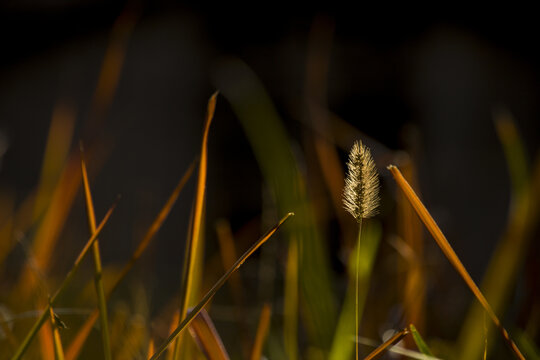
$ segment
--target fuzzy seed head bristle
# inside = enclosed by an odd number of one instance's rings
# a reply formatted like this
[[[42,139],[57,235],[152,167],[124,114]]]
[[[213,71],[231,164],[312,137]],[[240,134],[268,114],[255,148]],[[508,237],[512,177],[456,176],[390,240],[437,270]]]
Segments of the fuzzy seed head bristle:
[[[356,141],[353,146],[349,155],[349,159],[347,164],[348,172],[343,193],[343,197],[344,207],[357,221],[374,216],[378,213],[379,200],[379,179],[374,160],[368,148],[363,145],[361,141]]]

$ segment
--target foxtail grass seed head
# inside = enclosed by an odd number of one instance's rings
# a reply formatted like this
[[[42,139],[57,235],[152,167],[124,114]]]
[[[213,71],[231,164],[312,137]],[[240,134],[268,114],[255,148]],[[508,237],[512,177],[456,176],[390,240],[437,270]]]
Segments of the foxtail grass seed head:
[[[379,180],[378,175],[374,161],[369,149],[363,145],[361,141],[356,141],[352,147],[347,165],[348,169],[343,195],[344,208],[358,221],[364,218],[370,218],[378,213],[379,200]]]

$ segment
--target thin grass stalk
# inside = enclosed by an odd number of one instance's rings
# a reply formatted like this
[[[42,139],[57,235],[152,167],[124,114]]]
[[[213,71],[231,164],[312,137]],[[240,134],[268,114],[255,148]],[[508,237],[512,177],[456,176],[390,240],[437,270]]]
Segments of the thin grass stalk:
[[[58,328],[59,328],[59,323],[58,325],[57,320],[53,311],[52,307],[49,306],[49,312],[51,323],[53,334],[54,349],[55,359],[58,360],[64,360],[64,353],[62,344]]]
[[[362,218],[360,217],[358,221],[359,227],[357,243],[356,250],[356,255],[355,278],[355,339],[359,338],[359,281],[360,249],[361,245],[362,223]],[[360,359],[359,358],[359,345],[358,341],[355,341],[355,356],[356,360]]]
[[[109,299],[113,293],[144,252],[168,216],[180,193],[190,178],[195,167],[195,161],[193,161],[188,168],[178,183],[165,204],[156,217],[141,241],[139,243],[128,263],[125,265],[120,274],[106,294],[106,298]],[[78,356],[93,326],[99,315],[99,309],[95,308],[91,315],[87,319],[80,329],[68,348],[66,354],[66,359],[73,360]]]
[[[170,335],[151,358],[151,360],[154,360],[160,357],[161,355],[167,348],[190,323],[200,312],[204,308],[217,292],[227,281],[233,273],[237,271],[248,258],[273,235],[284,222],[290,217],[294,215],[293,213],[288,213],[271,229],[264,235],[241,256],[235,263],[214,285],[206,294],[203,298],[191,311]]]
[[[183,277],[180,300],[180,321],[186,317],[190,295],[192,291],[193,275],[195,267],[195,259],[197,254],[198,242],[200,238],[202,217],[205,195],[205,191],[207,171],[207,146],[210,126],[214,115],[218,92],[216,92],[209,99],[207,107],[207,111],[202,140],[197,187],[195,200],[191,235],[186,244],[187,263],[185,265],[186,272]],[[178,360],[180,343],[175,344],[175,360]]]
[[[507,344],[518,359],[525,359],[505,328],[503,326],[484,296],[464,266],[433,218],[403,176],[397,167],[389,164],[388,168],[392,174],[395,180],[404,193],[422,221],[437,243],[446,257],[462,278],[483,307],[501,333]]]
[[[96,240],[92,246],[95,269],[95,285],[98,302],[98,306],[100,314],[100,319],[102,343],[105,360],[111,360],[112,356],[109,333],[108,320],[107,302],[102,279],[102,266],[99,245],[99,240]],[[96,230],[96,223],[94,207],[86,166],[83,156],[82,145],[81,146],[81,166],[86,204],[89,228],[91,234],[94,234]]]
[[[393,346],[403,339],[408,333],[409,335],[409,330],[406,328],[398,332],[393,336],[382,344],[372,352],[366,357],[365,356],[364,360],[373,360],[379,358],[385,351]]]
[[[103,219],[97,228],[96,231],[87,242],[75,261],[74,264],[55,293],[51,298],[46,308],[35,322],[31,329],[11,359],[16,360],[21,359],[28,348],[31,342],[39,330],[46,320],[49,314],[49,310],[54,304],[58,297],[66,288],[71,282],[83,259],[95,241],[112,214],[116,206],[116,201],[107,212]]]

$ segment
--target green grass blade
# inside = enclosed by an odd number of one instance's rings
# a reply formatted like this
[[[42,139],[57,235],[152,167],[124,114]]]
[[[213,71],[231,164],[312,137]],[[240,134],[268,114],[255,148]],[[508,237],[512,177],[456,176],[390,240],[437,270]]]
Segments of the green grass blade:
[[[537,344],[535,344],[534,340],[529,337],[526,332],[518,331],[517,332],[516,340],[520,347],[523,351],[527,359],[532,360],[540,360],[540,350]]]
[[[278,212],[295,211],[297,220],[288,229],[289,237],[298,240],[299,274],[300,301],[303,307],[301,314],[308,336],[309,344],[326,352],[330,347],[335,327],[337,314],[335,294],[331,279],[331,268],[327,256],[328,252],[320,234],[305,186],[305,180],[299,170],[287,132],[268,95],[254,73],[243,62],[234,59],[223,63],[219,68],[216,80],[218,86],[231,105],[242,125],[252,148],[266,183],[275,197]]]
[[[160,347],[156,350],[155,354],[150,359],[154,360],[160,357],[167,348],[190,323],[200,312],[204,308],[217,292],[227,281],[234,272],[238,270],[247,259],[261,246],[269,239],[288,218],[294,215],[293,213],[289,213],[281,219],[277,224],[264,235],[237,260],[233,267],[228,270],[214,285],[206,294],[203,298],[180,323]]]
[[[330,360],[348,360],[353,357],[355,348],[354,338],[355,328],[355,281],[354,281],[356,270],[356,248],[351,253],[348,267],[349,277],[349,282],[347,292],[338,321],[338,323],[328,358]],[[359,274],[359,297],[358,308],[359,320],[361,323],[361,317],[364,309],[374,264],[382,233],[380,224],[376,221],[372,220],[364,220],[363,224],[360,256],[358,272]]]
[[[409,328],[410,330],[415,343],[416,343],[418,350],[425,355],[434,356],[433,354],[414,325],[410,323]]]
[[[532,238],[532,232],[538,220],[538,194],[534,187],[538,180],[540,172],[536,170],[532,183],[526,159],[525,148],[511,115],[506,112],[496,114],[495,122],[498,135],[506,158],[508,170],[511,181],[511,207],[507,226],[493,253],[481,284],[481,289],[495,312],[503,316],[513,291],[518,273]],[[483,309],[475,303],[470,307],[462,327],[458,340],[458,346],[461,358],[481,358],[484,349],[483,342]],[[491,324],[487,324],[490,332]]]

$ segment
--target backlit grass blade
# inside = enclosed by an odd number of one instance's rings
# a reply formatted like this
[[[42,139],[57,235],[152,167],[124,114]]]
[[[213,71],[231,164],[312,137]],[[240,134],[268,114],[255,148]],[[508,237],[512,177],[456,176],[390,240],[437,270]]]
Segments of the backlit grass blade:
[[[270,304],[266,303],[263,306],[260,316],[254,343],[253,348],[251,354],[250,360],[261,360],[263,347],[270,327],[271,309]]]
[[[39,184],[34,205],[33,219],[34,223],[43,213],[50,202],[56,183],[59,179],[65,162],[69,154],[69,150],[71,145],[75,121],[75,113],[74,109],[61,101],[59,101],[54,108],[43,158]]]
[[[101,327],[102,343],[105,360],[111,360],[112,358],[109,334],[107,305],[105,293],[103,285],[101,257],[99,247],[99,242],[97,239],[92,246],[94,262],[95,278],[95,284],[98,303],[100,323]],[[82,150],[82,143],[81,146],[81,167],[84,189],[88,220],[88,223],[91,235],[95,233],[96,229],[96,223],[94,207],[86,166]]]
[[[216,230],[218,242],[219,242],[220,254],[223,264],[225,270],[231,267],[234,263],[237,257],[236,247],[229,222],[225,220],[221,220],[216,223]],[[229,281],[230,288],[234,302],[237,307],[243,307],[242,287],[243,289],[241,278],[238,274],[234,274]]]
[[[191,236],[187,239],[186,246],[186,262],[184,266],[185,271],[183,275],[183,280],[181,285],[180,306],[180,322],[186,317],[188,305],[193,288],[197,251],[199,249],[198,242],[200,238],[202,217],[204,205],[207,170],[207,159],[208,155],[207,150],[208,139],[210,126],[214,115],[218,93],[216,92],[210,98],[208,102],[206,118],[204,126],[201,148],[197,186],[190,232]],[[180,341],[177,341],[175,348],[175,360],[178,360]]]
[[[449,261],[468,286],[502,334],[504,339],[511,349],[516,357],[520,359],[524,359],[523,355],[514,343],[487,301],[463,265],[446,238],[423,204],[403,176],[397,167],[390,165],[388,168],[392,174],[395,180],[404,193],[416,212],[443,252]]]
[[[503,316],[511,298],[524,259],[534,237],[534,230],[537,226],[540,213],[538,209],[539,200],[540,168],[538,164],[531,178],[525,147],[511,115],[507,112],[498,112],[495,118],[496,129],[506,158],[506,162],[511,182],[511,197],[508,222],[491,258],[481,284],[481,289],[496,314]],[[474,302],[470,307],[462,327],[458,340],[461,358],[480,358],[484,348],[482,339],[484,310]]]
[[[172,320],[169,325],[169,333],[172,333],[176,327],[180,320],[179,317],[179,310],[176,310],[172,316]],[[174,354],[174,347],[172,346],[167,349],[167,352],[165,358],[167,360],[173,360]],[[149,354],[149,360],[154,353],[154,352],[151,353],[153,354]]]
[[[356,264],[356,248],[350,253],[348,264],[348,272],[349,278],[347,290],[338,321],[331,348],[328,357],[329,360],[348,360],[352,358],[355,351],[355,344],[351,337],[355,332],[355,300],[356,286],[355,277],[357,265]],[[359,320],[360,322],[364,311],[371,278],[381,238],[382,232],[380,224],[377,221],[371,220],[364,221],[363,235],[360,242],[361,247],[358,271],[359,277],[359,297],[358,306]]]
[[[109,109],[115,94],[123,66],[128,44],[139,16],[137,12],[132,9],[132,3],[128,3],[128,5],[116,20],[112,28],[108,42],[107,48],[103,59],[96,88],[93,96],[89,120],[86,124],[86,130],[96,131],[100,126],[106,113]]]
[[[414,325],[410,323],[409,327],[410,331],[418,349],[420,352],[426,355],[433,356],[433,354]]]
[[[148,360],[154,352],[154,342],[152,338],[149,341],[147,353],[147,355],[146,359]]]
[[[36,232],[32,245],[32,250],[39,268],[44,271],[48,270],[58,238],[70,211],[81,183],[80,160],[78,154],[72,154],[65,165],[51,197],[50,202],[42,217]],[[18,289],[14,292],[24,299],[28,298],[31,294],[36,284],[30,269],[26,268],[22,273],[18,283]]]
[[[72,267],[56,292],[51,298],[49,303],[41,315],[35,322],[31,329],[11,359],[14,360],[21,359],[33,339],[48,317],[50,307],[54,304],[58,297],[71,282],[81,263],[81,261],[84,257],[97,238],[97,237],[109,219],[116,206],[115,202],[108,211],[96,230],[96,231],[87,242],[78,256]]]
[[[229,356],[217,331],[208,313],[203,309],[194,319],[189,326],[189,330],[199,348],[206,356],[210,360],[229,360]]]
[[[365,356],[364,360],[373,360],[379,358],[385,351],[393,346],[403,339],[409,332],[410,331],[406,328],[398,332],[393,336],[382,344],[372,352],[366,357]]]
[[[281,219],[277,224],[264,235],[241,256],[235,263],[214,285],[206,294],[203,298],[191,311],[185,318],[176,328],[165,341],[157,350],[155,354],[150,359],[154,360],[160,357],[161,355],[178,336],[200,312],[208,303],[216,293],[225,283],[235,271],[237,271],[248,258],[273,235],[284,222],[290,217],[294,215],[293,213],[289,213]]]
[[[425,308],[426,280],[425,269],[423,228],[421,223],[407,199],[401,192],[396,196],[397,204],[397,223],[399,235],[410,250],[409,252],[410,256],[404,257],[402,261],[405,271],[402,276],[398,279],[398,284],[403,284],[402,289],[403,306],[405,315],[406,322],[414,324],[419,328],[423,330]],[[415,164],[409,156],[407,161],[405,161],[401,168],[404,175],[415,189],[418,189],[417,172]],[[409,337],[406,340],[407,345],[411,345]]]
[[[216,76],[217,84],[231,105],[242,125],[265,180],[277,204],[278,213],[293,210],[296,214],[296,220],[288,230],[288,235],[298,241],[299,271],[299,294],[303,309],[301,318],[306,329],[309,345],[327,352],[330,347],[336,323],[337,313],[334,285],[331,280],[331,267],[329,263],[328,252],[315,219],[314,211],[306,187],[306,182],[299,168],[287,131],[269,96],[255,74],[237,58],[221,63]]]

